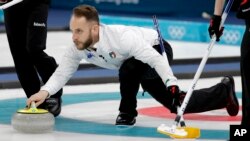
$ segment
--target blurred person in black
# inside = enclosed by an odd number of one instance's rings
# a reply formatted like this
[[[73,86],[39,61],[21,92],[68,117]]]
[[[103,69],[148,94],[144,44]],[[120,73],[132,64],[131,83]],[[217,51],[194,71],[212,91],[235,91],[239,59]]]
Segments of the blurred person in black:
[[[57,64],[55,59],[44,52],[46,48],[47,30],[47,22],[48,12],[50,4],[50,0],[23,0],[22,2],[8,8],[4,10],[4,18],[7,36],[17,75],[21,85],[27,97],[28,98],[36,92],[40,90],[41,82],[46,83],[49,78],[55,70],[57,68]],[[59,115],[61,111],[61,102],[62,88],[55,95],[50,98],[47,98],[45,102],[37,108],[42,108],[46,109],[50,112],[55,116]],[[3,3],[8,1],[6,0],[1,0]]]
[[[242,90],[242,119],[241,124],[244,125],[250,125],[250,72],[250,62],[249,64],[250,58],[250,0],[242,0],[240,4],[238,5],[239,0],[234,2],[236,2],[233,7],[237,7],[235,5],[238,7],[236,16],[240,19],[244,20],[246,25],[245,30],[241,44],[241,51],[240,68],[241,72]],[[214,15],[210,22],[209,30],[209,34],[211,38],[214,33],[216,36],[218,42],[220,40],[219,39],[222,34],[223,30],[220,30],[219,27],[221,20],[222,11],[224,6],[225,0],[216,0],[215,4]]]

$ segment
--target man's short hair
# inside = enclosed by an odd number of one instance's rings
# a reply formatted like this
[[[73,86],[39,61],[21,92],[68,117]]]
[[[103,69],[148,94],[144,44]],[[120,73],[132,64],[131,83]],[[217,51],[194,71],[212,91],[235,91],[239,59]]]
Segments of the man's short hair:
[[[94,21],[98,23],[99,23],[99,17],[97,9],[95,7],[88,5],[80,5],[76,7],[73,10],[73,15],[77,17],[85,17],[87,21]]]

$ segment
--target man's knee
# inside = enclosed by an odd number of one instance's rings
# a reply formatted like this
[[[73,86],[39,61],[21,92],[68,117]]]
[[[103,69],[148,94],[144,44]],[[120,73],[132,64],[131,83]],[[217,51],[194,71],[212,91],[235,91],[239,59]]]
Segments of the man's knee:
[[[122,77],[130,75],[137,75],[139,73],[141,64],[142,64],[142,62],[133,58],[129,58],[131,59],[126,60],[122,65],[119,70],[119,76]]]

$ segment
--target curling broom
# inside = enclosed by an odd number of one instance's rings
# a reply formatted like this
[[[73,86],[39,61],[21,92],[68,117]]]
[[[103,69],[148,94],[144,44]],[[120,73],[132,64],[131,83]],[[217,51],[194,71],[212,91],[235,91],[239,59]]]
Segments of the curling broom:
[[[175,119],[174,123],[171,127],[167,126],[164,124],[160,125],[157,129],[157,131],[161,133],[169,136],[172,138],[177,138],[175,139],[182,138],[199,138],[200,130],[199,128],[185,127],[178,127],[179,123],[181,122],[182,118],[183,115],[190,98],[198,80],[202,72],[207,60],[210,53],[216,41],[216,35],[213,35],[213,36],[210,42],[205,55],[204,55],[192,82],[192,83],[189,88],[182,104],[180,108],[177,112],[177,115]],[[230,10],[234,0],[229,0],[226,6],[222,15],[222,19],[221,21],[220,28],[223,27],[225,21]]]

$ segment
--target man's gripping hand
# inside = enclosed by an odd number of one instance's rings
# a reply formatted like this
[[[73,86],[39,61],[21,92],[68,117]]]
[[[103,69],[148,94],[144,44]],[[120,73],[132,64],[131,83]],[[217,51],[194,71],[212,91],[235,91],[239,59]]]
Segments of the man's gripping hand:
[[[43,90],[39,91],[39,92],[34,94],[29,98],[27,99],[26,104],[29,108],[31,104],[33,102],[35,102],[36,107],[37,107],[45,101],[45,100],[49,95],[49,93],[47,91]]]
[[[243,0],[239,7],[237,14],[237,18],[246,19],[248,19],[246,18],[250,19],[250,0]]]
[[[8,0],[0,0],[0,4],[3,4],[8,2]]]
[[[212,37],[215,33],[216,39],[216,41],[220,41],[220,38],[223,33],[224,27],[221,27],[220,29],[221,20],[221,16],[216,15],[212,15],[214,16],[210,19],[210,24],[208,30],[210,37],[211,39]]]
[[[167,89],[168,93],[171,94],[172,98],[171,109],[170,108],[171,112],[176,112],[177,110],[177,106],[180,106],[181,104],[179,99],[180,97],[180,91],[178,86],[176,85],[171,85],[173,86],[168,86]]]

